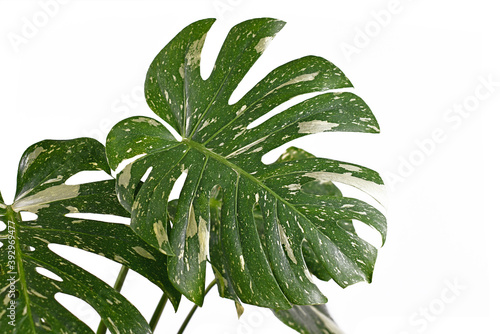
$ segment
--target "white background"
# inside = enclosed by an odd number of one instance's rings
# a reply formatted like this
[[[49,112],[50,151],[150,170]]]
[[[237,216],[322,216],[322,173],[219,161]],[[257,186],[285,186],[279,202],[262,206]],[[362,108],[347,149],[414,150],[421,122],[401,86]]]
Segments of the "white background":
[[[298,57],[310,54],[326,57],[341,68],[355,85],[355,92],[369,104],[381,125],[381,135],[323,133],[294,143],[318,155],[365,165],[381,172],[389,185],[388,240],[380,252],[372,284],[358,284],[343,290],[332,282],[320,285],[330,300],[329,307],[334,317],[347,334],[498,333],[498,322],[493,321],[500,312],[498,281],[499,248],[498,192],[498,109],[500,97],[500,59],[498,9],[491,0],[439,1],[420,0],[306,1],[209,0],[199,1],[66,1],[52,8],[52,15],[46,21],[46,1],[0,1],[0,188],[7,203],[13,199],[18,159],[28,146],[40,140],[91,136],[102,141],[112,125],[126,117],[140,114],[152,116],[140,92],[147,68],[155,55],[176,33],[193,21],[208,17],[219,18],[207,39],[202,61],[202,71],[206,77],[226,33],[233,25],[246,19],[265,16],[278,18],[289,22],[245,79],[241,94],[276,66]],[[219,298],[214,290],[185,333],[293,333],[267,313],[248,306],[245,314],[239,322],[231,302]],[[131,274],[124,292],[149,319],[161,294],[142,278]],[[185,299],[177,316],[169,305],[157,333],[174,333],[191,305]],[[108,262],[99,267],[93,256],[77,260],[112,284],[119,266]],[[84,305],[73,304],[72,309],[95,328],[99,318]],[[25,28],[30,24],[35,24],[35,31]]]

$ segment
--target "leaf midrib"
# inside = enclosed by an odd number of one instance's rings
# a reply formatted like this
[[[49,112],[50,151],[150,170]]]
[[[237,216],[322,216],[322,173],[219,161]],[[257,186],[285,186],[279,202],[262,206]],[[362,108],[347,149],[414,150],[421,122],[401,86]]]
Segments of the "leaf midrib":
[[[270,188],[260,180],[240,167],[228,161],[228,160],[204,147],[204,146],[194,141],[187,139],[183,139],[183,142],[190,147],[200,152],[208,157],[213,159],[227,166],[235,171],[240,175],[244,176],[256,183],[261,187],[273,195],[276,199],[280,201],[290,208],[296,213],[306,220],[313,226],[315,225],[301,212],[293,205],[287,201]]]

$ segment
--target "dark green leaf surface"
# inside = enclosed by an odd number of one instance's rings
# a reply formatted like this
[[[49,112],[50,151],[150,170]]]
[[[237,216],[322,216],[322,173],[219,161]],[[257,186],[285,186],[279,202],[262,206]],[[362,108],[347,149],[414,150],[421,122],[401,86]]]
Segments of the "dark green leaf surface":
[[[302,245],[302,249],[305,261],[310,272],[315,276],[322,280],[327,281],[331,279],[331,278],[328,272],[321,263],[322,262],[315,254],[308,242],[305,239]],[[325,198],[332,197],[342,197],[341,191],[331,182],[325,182],[314,180],[303,185],[301,189],[303,192],[319,196],[324,196]],[[290,161],[315,158],[315,156],[299,148],[294,147],[290,147],[278,158],[275,164]],[[342,221],[338,221],[337,224],[341,225],[344,229],[355,235],[356,233],[351,220],[346,220]],[[262,219],[254,213],[255,221]]]
[[[1,249],[0,270],[2,310],[0,310],[0,326],[5,333],[93,333],[91,329],[56,301],[54,295],[59,292],[77,297],[88,303],[99,313],[111,333],[151,333],[148,324],[135,307],[126,300],[123,296],[101,280],[51,251],[48,245],[53,244],[67,245],[101,255],[127,266],[143,275],[168,293],[175,306],[179,303],[180,295],[170,284],[166,271],[167,257],[143,241],[127,225],[110,223],[95,220],[72,218],[65,215],[72,213],[97,213],[128,217],[128,212],[117,202],[114,180],[72,185],[64,183],[68,178],[83,170],[109,170],[106,160],[103,145],[92,139],[84,138],[66,141],[43,141],[28,148],[22,158],[19,166],[17,190],[14,203],[10,206],[0,205],[0,214],[10,228],[0,233],[0,238],[4,245]],[[15,277],[16,298],[15,327],[8,324],[10,320],[5,313],[10,302],[8,280]],[[21,212],[31,212],[38,216],[32,220],[22,220]],[[36,268],[42,268],[56,275],[53,279],[44,275]],[[10,253],[6,246],[10,244],[14,245]],[[14,255],[13,262],[9,262],[8,255]]]
[[[292,61],[272,71],[235,104],[228,104],[229,97],[284,23],[273,19],[254,19],[239,24],[229,31],[209,79],[203,80],[200,75],[200,57],[205,37],[214,20],[204,20],[193,23],[176,36],[155,58],[147,74],[145,89],[147,102],[153,111],[183,136],[180,142],[158,121],[148,117],[132,117],[117,124],[107,137],[107,156],[113,170],[124,160],[134,158],[118,174],[117,191],[120,201],[132,214],[132,228],[146,241],[173,258],[169,263],[170,279],[176,288],[197,304],[202,304],[205,284],[205,267],[208,259],[219,278],[221,295],[255,305],[284,309],[296,304],[318,304],[327,301],[313,282],[304,257],[302,246],[306,242],[318,263],[330,277],[343,287],[361,281],[370,281],[377,250],[343,226],[345,221],[359,220],[375,228],[385,237],[385,217],[373,207],[356,199],[314,194],[314,183],[342,182],[362,189],[375,196],[383,191],[382,180],[376,172],[357,165],[313,157],[283,161],[268,167],[261,162],[262,155],[300,136],[329,131],[378,132],[378,125],[368,106],[357,96],[349,92],[328,92],[310,98],[287,109],[255,127],[248,128],[251,123],[293,97],[307,93],[351,87],[350,82],[336,66],[322,58],[310,56]],[[171,232],[167,233],[167,203],[174,183],[184,172],[187,176],[179,198]],[[209,204],[217,193],[221,202],[220,217],[214,217]],[[254,209],[259,206],[263,223],[258,227],[254,217]],[[139,190],[140,179],[150,172]]]
[[[297,305],[288,310],[275,310],[274,313],[278,319],[279,319],[288,326],[303,334],[343,334],[343,333],[332,319],[325,305]]]

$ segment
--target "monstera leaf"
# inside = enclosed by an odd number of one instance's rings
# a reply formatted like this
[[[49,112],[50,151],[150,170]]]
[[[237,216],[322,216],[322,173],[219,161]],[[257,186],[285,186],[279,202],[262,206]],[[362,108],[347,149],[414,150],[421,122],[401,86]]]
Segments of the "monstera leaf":
[[[266,18],[246,21],[232,28],[223,45],[210,76],[205,80],[200,77],[200,59],[205,37],[214,20],[204,20],[191,24],[175,37],[155,58],[147,74],[145,86],[146,99],[152,110],[179,133],[182,139],[178,141],[160,121],[147,117],[132,117],[117,124],[107,137],[107,156],[112,169],[122,168],[117,175],[117,191],[120,202],[132,215],[131,227],[147,242],[172,258],[168,265],[169,277],[174,286],[192,301],[201,305],[204,297],[206,261],[210,262],[218,278],[220,295],[242,302],[277,309],[287,309],[294,305],[326,303],[326,299],[314,284],[304,257],[303,246],[306,241],[313,257],[328,276],[344,287],[357,282],[371,280],[377,250],[344,226],[343,221],[358,220],[376,229],[385,239],[386,225],[384,216],[369,204],[353,198],[315,195],[307,191],[312,182],[340,182],[362,189],[375,196],[384,190],[382,180],[376,172],[354,164],[318,158],[310,158],[286,161],[267,166],[260,161],[264,154],[296,138],[324,131],[379,132],[378,125],[368,106],[355,94],[343,91],[322,93],[297,104],[255,126],[250,125],[284,102],[302,94],[351,87],[350,82],[338,68],[325,59],[310,56],[292,61],[272,71],[235,104],[228,104],[232,93],[275,35],[285,24],[280,21]],[[182,174],[187,175],[178,200],[172,227],[169,232],[167,205],[174,184]],[[253,210],[258,206],[264,226],[257,226]],[[217,199],[221,202],[221,210],[211,210],[210,202]]]
[[[325,305],[297,305],[287,310],[280,310],[274,311],[275,316],[288,326],[303,334],[343,334],[343,333],[333,320],[330,315]]]
[[[94,333],[91,329],[55,300],[55,294],[60,293],[72,295],[88,303],[99,313],[111,333],[151,333],[148,324],[135,307],[113,288],[83,269],[59,256],[50,249],[51,244],[72,246],[101,255],[120,263],[142,274],[165,291],[177,307],[181,295],[170,284],[166,271],[167,257],[143,241],[126,225],[72,217],[76,213],[96,213],[123,216],[129,216],[116,199],[115,180],[110,180],[74,185],[65,183],[67,179],[81,171],[90,170],[100,170],[109,171],[103,145],[92,139],[85,138],[65,141],[43,141],[28,148],[22,157],[19,167],[16,197],[12,205],[6,206],[0,196],[0,218],[8,227],[0,233],[1,248],[0,271],[1,288],[0,298],[3,302],[0,319],[0,326],[5,333]],[[22,212],[36,213],[36,218],[22,218]]]

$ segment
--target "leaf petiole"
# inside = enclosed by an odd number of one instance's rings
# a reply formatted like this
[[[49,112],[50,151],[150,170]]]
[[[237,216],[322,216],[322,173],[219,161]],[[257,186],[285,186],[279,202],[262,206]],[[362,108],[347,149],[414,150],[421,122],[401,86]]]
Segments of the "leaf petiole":
[[[154,332],[159,321],[163,311],[169,298],[168,297],[166,293],[164,293],[161,298],[149,323],[151,330]]]
[[[116,291],[120,292],[122,288],[127,275],[129,270],[129,268],[125,266],[122,266],[118,275],[115,283],[114,288]],[[107,329],[102,319],[95,334],[105,334]]]
[[[198,308],[199,306],[195,304],[190,311],[179,330],[177,334],[182,334],[186,328],[194,314]],[[216,282],[215,278],[207,287],[205,291],[204,296],[206,296],[211,289],[215,286]]]

